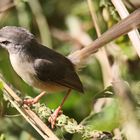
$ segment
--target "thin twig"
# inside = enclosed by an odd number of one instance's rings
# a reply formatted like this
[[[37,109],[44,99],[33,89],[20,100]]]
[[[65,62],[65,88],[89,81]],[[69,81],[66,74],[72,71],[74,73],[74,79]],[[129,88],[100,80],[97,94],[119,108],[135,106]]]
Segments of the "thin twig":
[[[136,9],[137,7],[129,0],[125,0],[124,2],[128,4],[130,6],[132,7],[130,8]]]
[[[140,37],[139,33],[137,29],[134,30],[128,33],[128,35],[130,39],[131,43],[132,41],[133,46],[137,53],[140,58]],[[123,0],[116,0],[118,1],[114,0],[111,0],[119,14],[122,19],[123,19],[129,15],[129,13],[122,1]]]
[[[101,48],[97,54],[96,55],[96,56],[99,61],[102,68],[102,72],[104,85],[105,88],[109,86],[111,84],[112,78],[111,67],[109,63],[109,62],[105,48]],[[97,17],[95,13],[95,9],[94,8],[91,0],[87,0],[88,5],[91,17],[92,17],[93,24],[94,24],[97,35],[99,38],[101,35],[101,31],[99,26],[98,23]]]
[[[51,36],[49,29],[49,28],[46,17],[43,15],[42,8],[40,2],[37,0],[29,0],[28,2],[31,9],[35,17],[40,33],[40,34],[42,41],[43,44],[49,46],[47,47],[52,47],[52,43]]]
[[[92,20],[95,27],[96,32],[99,38],[100,35],[101,37],[101,31],[98,25],[97,20],[97,16],[96,16],[94,8],[91,0],[87,0],[88,5],[91,17],[92,17]]]
[[[58,140],[58,139],[53,133],[46,125],[29,107],[24,105],[24,108],[23,106],[21,107],[20,108],[22,101],[22,99],[16,95],[16,94],[0,76],[0,82],[2,82],[4,87],[4,91],[5,91],[4,93],[10,102],[19,112],[26,120],[27,122],[31,124],[31,125],[42,137],[43,138],[46,140]]]
[[[122,20],[107,31],[103,34],[97,39],[94,41],[88,46],[80,50],[76,51],[68,56],[69,59],[76,65],[80,65],[81,61],[82,62],[92,54],[98,51],[99,47],[100,48],[111,41],[121,36],[122,35],[126,34],[130,31],[134,29],[139,27],[140,25],[140,8],[136,10],[126,18]]]
[[[65,42],[69,41],[73,41],[74,40],[68,33],[56,28],[52,28],[51,30],[52,36],[56,38],[61,41],[67,41]]]

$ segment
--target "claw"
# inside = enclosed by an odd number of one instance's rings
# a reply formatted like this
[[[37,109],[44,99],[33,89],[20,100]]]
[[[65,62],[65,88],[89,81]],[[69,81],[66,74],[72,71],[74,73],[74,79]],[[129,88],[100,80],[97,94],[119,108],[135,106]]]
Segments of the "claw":
[[[39,103],[40,98],[44,96],[46,92],[47,91],[44,91],[42,92],[37,96],[34,98],[32,98],[24,99],[22,105],[26,104],[28,106],[32,106],[32,105],[37,103],[38,101]]]
[[[26,104],[28,106],[32,106],[32,105],[37,103],[39,101],[35,98],[30,98],[32,99],[25,99],[23,100],[23,104]]]
[[[62,111],[60,106],[59,106],[48,119],[48,120],[51,124],[51,128],[53,129],[56,123],[57,117],[62,114]]]

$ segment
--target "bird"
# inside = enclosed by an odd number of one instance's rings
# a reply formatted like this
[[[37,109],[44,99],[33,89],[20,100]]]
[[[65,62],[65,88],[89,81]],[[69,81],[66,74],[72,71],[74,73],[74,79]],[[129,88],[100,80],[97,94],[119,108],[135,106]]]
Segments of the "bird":
[[[27,105],[32,105],[38,102],[41,97],[45,95],[47,91],[52,92],[62,91],[66,91],[66,95],[64,97],[61,104],[58,107],[48,119],[51,124],[51,127],[54,128],[56,121],[56,120],[60,113],[63,105],[65,101],[70,93],[72,89],[77,91],[81,93],[84,93],[84,91],[82,83],[78,75],[77,76],[75,65],[68,58],[57,52],[39,43],[33,34],[31,33],[26,29],[22,27],[10,26],[6,26],[0,29],[0,46],[8,51],[10,61],[13,68],[16,73],[29,85],[36,88],[40,89],[40,94],[35,97],[35,98],[30,99],[26,99],[22,102]]]

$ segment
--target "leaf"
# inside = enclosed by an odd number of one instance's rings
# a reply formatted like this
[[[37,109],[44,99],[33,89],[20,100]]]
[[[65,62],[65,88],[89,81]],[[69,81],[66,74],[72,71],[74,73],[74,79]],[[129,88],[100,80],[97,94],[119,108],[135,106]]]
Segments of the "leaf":
[[[118,102],[114,100],[111,105],[108,106],[104,108],[101,112],[97,113],[92,112],[89,116],[87,116],[82,122],[81,121],[82,125],[89,127],[92,130],[110,131],[112,131],[114,128],[119,127],[120,121],[120,116],[119,116],[120,114],[119,109],[117,103]]]
[[[95,99],[108,97],[112,97],[114,94],[113,87],[111,85],[107,87],[107,88],[100,92],[96,93],[96,95],[94,97]]]

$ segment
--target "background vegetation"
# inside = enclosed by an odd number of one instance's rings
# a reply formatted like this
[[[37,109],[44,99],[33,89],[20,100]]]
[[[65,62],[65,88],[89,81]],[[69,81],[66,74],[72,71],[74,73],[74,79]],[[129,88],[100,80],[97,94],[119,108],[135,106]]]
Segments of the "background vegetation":
[[[115,75],[119,75],[125,82],[131,92],[129,92],[129,96],[120,97],[113,92],[110,76],[111,71],[108,68],[104,58],[101,57],[101,54],[96,54],[90,57],[88,61],[82,69],[78,72],[85,89],[85,94],[82,95],[75,91],[73,91],[63,107],[64,114],[78,121],[94,130],[99,130],[107,132],[111,132],[114,138],[119,140],[128,137],[127,132],[123,133],[125,128],[130,125],[130,130],[133,135],[137,135],[131,131],[132,128],[136,133],[139,129],[139,125],[136,127],[135,123],[139,124],[139,108],[138,106],[140,93],[140,81],[139,83],[140,76],[139,72],[140,68],[140,61],[132,45],[127,36],[123,36],[110,44],[110,46],[106,46],[105,50],[107,58],[110,67],[113,71],[115,68]],[[0,28],[8,25],[15,26],[21,26],[30,30],[42,44],[54,49],[62,54],[67,55],[71,52],[82,48],[91,43],[91,39],[94,40],[98,37],[89,10],[89,5],[92,6],[97,17],[97,21],[101,34],[120,20],[116,10],[110,0],[93,0],[91,5],[85,0],[18,0],[0,0]],[[0,92],[0,140],[21,140],[42,139],[32,128],[4,98],[1,90]],[[13,70],[10,64],[7,52],[0,48],[0,72],[5,78],[9,82],[17,89],[22,92],[22,97],[27,96],[35,97],[39,91],[30,87],[19,78]],[[59,93],[55,94],[47,94],[41,101],[41,103],[45,103],[48,107],[55,109],[60,103],[64,96],[64,93]],[[71,134],[62,132],[59,127],[56,131],[57,135],[62,139],[71,140],[78,140],[82,139],[80,134]],[[134,1],[125,0],[124,2],[131,13],[133,11],[140,6],[140,2],[136,0]],[[131,119],[134,123],[130,123]],[[127,103],[124,103],[125,99]],[[117,73],[116,71],[117,66]]]

